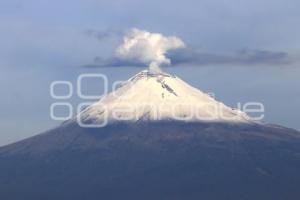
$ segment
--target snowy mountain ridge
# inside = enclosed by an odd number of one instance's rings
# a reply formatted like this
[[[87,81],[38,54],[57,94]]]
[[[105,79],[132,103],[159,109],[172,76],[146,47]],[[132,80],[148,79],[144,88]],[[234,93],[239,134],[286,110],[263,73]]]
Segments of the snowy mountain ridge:
[[[191,121],[195,122],[199,121],[204,122],[208,121],[217,122],[249,123],[250,121],[246,114],[238,110],[229,107],[222,103],[217,101],[209,95],[191,86],[179,78],[175,76],[162,72],[154,72],[145,70],[140,72],[122,84],[119,88],[103,97],[97,102],[88,107],[78,114],[76,118],[82,124],[88,123],[99,124],[104,124],[121,121],[131,122],[144,121],[170,120]]]

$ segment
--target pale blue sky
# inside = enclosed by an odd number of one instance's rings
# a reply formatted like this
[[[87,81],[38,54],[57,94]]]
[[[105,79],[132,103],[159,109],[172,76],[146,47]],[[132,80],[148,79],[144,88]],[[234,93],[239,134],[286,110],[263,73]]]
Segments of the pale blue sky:
[[[107,74],[111,81],[128,78],[143,68],[139,67],[84,68],[85,65],[96,65],[95,58],[109,58],[120,41],[123,33],[134,27],[168,35],[175,35],[179,37],[188,45],[189,49],[196,50],[202,53],[189,57],[185,57],[181,59],[192,59],[185,63],[180,63],[165,70],[176,74],[194,86],[208,92],[214,92],[219,99],[230,105],[235,106],[237,102],[260,101],[266,105],[266,120],[300,130],[299,120],[300,116],[300,68],[299,64],[300,40],[299,12],[300,2],[296,0],[269,0],[261,1],[257,0],[249,1],[232,0],[174,1],[137,1],[121,0],[117,1],[75,0],[60,1],[54,0],[0,0],[0,89],[1,93],[0,106],[0,146],[38,133],[59,124],[49,118],[49,106],[53,101],[49,94],[49,84],[54,80],[68,80],[74,82],[79,74],[83,72],[97,72]],[[240,52],[246,52],[251,53],[251,58],[239,60]],[[76,104],[77,100],[72,98],[72,103]],[[228,53],[234,57],[227,59]],[[183,56],[176,54],[179,58]]]

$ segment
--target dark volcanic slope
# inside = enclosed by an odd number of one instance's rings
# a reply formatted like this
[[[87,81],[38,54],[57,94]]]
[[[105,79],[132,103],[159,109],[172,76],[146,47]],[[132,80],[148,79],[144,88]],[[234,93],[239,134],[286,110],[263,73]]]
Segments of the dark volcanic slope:
[[[38,200],[77,200],[82,199],[97,200],[101,199],[132,200],[197,200],[201,199],[210,200],[300,200],[300,133],[290,129],[275,126],[247,125],[172,123],[126,124],[113,125],[102,129],[83,129],[74,124],[65,125],[35,137],[4,147],[0,148],[0,200],[19,200],[23,199]]]

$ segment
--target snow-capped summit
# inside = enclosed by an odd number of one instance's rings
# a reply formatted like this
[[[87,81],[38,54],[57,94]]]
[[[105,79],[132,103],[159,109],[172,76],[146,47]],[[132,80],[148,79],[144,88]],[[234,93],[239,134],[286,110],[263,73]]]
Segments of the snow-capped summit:
[[[249,121],[246,114],[238,110],[231,108],[216,100],[209,95],[191,86],[176,76],[161,72],[156,72],[145,70],[140,72],[125,82],[114,91],[103,97],[97,102],[88,107],[78,114],[77,119],[81,124],[89,123],[104,124],[119,121],[133,122],[140,121],[173,120],[190,121],[195,122],[199,121],[226,122],[237,122],[248,123]]]

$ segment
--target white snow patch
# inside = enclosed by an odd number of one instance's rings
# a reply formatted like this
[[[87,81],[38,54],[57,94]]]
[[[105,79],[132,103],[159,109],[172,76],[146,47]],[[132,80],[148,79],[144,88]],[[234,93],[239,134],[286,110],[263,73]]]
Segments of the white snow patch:
[[[197,122],[197,121],[226,122],[249,123],[248,117],[245,113],[227,106],[222,103],[217,101],[207,94],[191,86],[177,77],[164,73],[154,73],[146,70],[137,74],[124,83],[122,86],[102,98],[97,102],[88,107],[78,115],[81,121],[91,121],[94,123],[109,123],[117,121],[125,121],[134,122],[142,120],[145,121],[172,120],[177,120]]]

